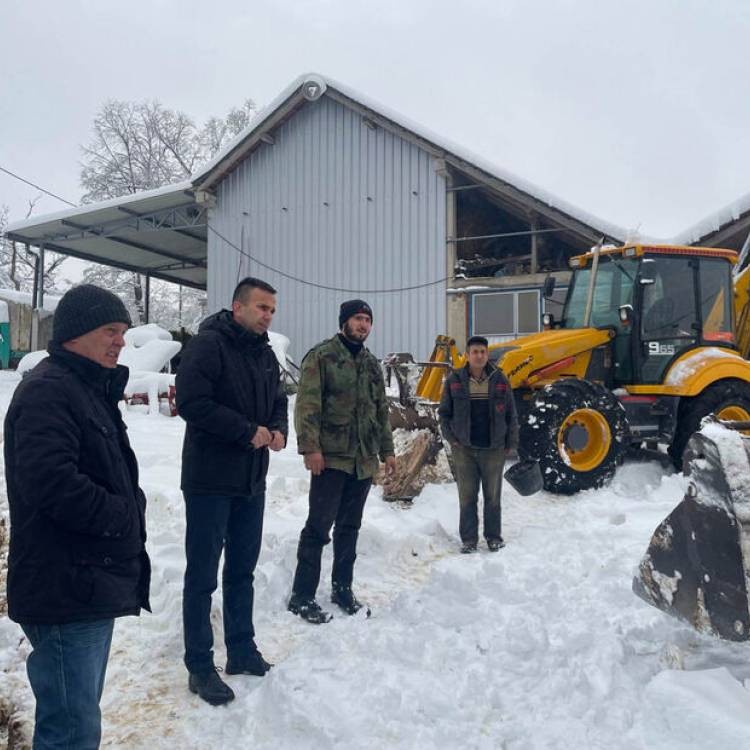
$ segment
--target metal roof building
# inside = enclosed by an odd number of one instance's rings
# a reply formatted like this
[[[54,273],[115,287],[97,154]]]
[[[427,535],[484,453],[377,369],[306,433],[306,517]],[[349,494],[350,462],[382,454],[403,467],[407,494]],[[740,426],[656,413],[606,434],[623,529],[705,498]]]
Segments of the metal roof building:
[[[273,327],[291,338],[293,355],[299,357],[315,342],[335,332],[340,301],[363,296],[374,307],[375,321],[370,347],[378,354],[402,349],[426,356],[436,334],[448,332],[461,339],[466,333],[506,326],[496,334],[519,333],[539,319],[541,282],[549,270],[565,276],[567,257],[587,249],[599,239],[624,241],[625,232],[580,210],[469,153],[343,85],[318,75],[304,75],[292,83],[230,144],[188,182],[13,224],[8,231],[11,239],[207,290],[210,312],[228,305],[236,281],[246,275],[260,276],[278,288],[278,310]],[[475,295],[490,290],[503,295],[510,322],[497,322],[491,311],[480,320],[472,302]]]

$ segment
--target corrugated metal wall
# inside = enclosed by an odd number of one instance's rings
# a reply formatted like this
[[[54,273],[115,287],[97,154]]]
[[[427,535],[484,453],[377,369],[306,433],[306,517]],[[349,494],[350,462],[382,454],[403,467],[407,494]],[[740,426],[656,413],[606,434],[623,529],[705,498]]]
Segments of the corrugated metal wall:
[[[421,284],[445,277],[445,177],[436,173],[435,159],[419,147],[379,127],[368,127],[360,114],[325,96],[307,104],[274,133],[275,144],[261,146],[219,185],[216,208],[210,212],[210,226],[264,264],[309,283],[294,281],[243,257],[209,230],[208,238],[208,298],[210,311],[229,306],[232,290],[241,276],[254,275],[266,280],[278,290],[278,308],[272,328],[292,339],[292,355],[298,360],[314,344],[337,331],[338,306],[344,299],[363,297],[372,305],[375,319],[368,347],[379,356],[389,351],[411,351],[420,358],[429,355],[436,334],[446,332],[446,283],[398,293],[371,292]],[[311,283],[362,291],[358,292],[330,291],[313,287]]]

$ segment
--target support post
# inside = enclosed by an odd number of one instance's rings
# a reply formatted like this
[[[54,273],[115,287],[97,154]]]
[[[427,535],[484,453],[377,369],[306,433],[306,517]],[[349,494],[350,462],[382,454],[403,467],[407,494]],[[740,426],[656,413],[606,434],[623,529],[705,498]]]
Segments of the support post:
[[[38,350],[39,331],[39,313],[37,305],[38,303],[39,265],[39,255],[34,254],[34,271],[32,297],[31,326],[30,335],[30,351],[34,351]]]
[[[530,241],[530,251],[531,255],[530,270],[531,274],[536,274],[538,270],[538,245],[537,234],[539,227],[539,223],[536,214],[532,214],[530,218],[530,228],[531,232]]]
[[[151,286],[151,276],[148,274],[146,274],[145,289],[145,322],[147,325],[150,321],[150,308]]]
[[[44,286],[45,264],[45,250],[44,243],[42,243],[39,248],[38,265],[37,274],[38,272],[38,287],[37,285],[38,303],[37,307],[40,311],[43,310],[44,298]]]

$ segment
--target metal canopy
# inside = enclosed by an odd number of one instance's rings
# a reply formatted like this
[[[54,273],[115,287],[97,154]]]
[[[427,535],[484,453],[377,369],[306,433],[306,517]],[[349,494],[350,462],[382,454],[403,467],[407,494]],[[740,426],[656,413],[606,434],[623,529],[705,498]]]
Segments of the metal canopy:
[[[207,204],[197,202],[190,181],[164,188],[137,194],[16,223],[10,226],[6,234],[9,239],[86,260],[146,274],[152,277],[200,289],[206,289],[207,263]]]

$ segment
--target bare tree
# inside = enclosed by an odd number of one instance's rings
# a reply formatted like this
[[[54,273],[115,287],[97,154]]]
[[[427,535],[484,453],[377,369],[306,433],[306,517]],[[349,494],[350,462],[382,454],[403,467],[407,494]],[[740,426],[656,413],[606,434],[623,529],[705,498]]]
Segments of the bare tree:
[[[202,162],[206,161],[249,124],[256,107],[250,98],[241,107],[232,109],[225,118],[211,117],[200,129],[185,113],[165,108],[157,101],[130,102],[114,100],[107,101],[94,119],[92,140],[82,148],[83,156],[81,183],[85,191],[83,203],[103,200],[159,187],[188,178]]]
[[[9,208],[3,204],[0,208],[0,287],[23,291],[32,291],[34,283],[34,277],[36,272],[37,252],[27,251],[25,247],[7,238],[6,233],[8,224]],[[45,266],[43,275],[45,292],[56,292],[56,273],[66,257],[53,253],[47,253],[45,257]],[[28,206],[25,219],[30,217],[41,196],[28,201]]]
[[[83,203],[115,198],[187,179],[201,163],[208,160],[249,124],[256,109],[255,103],[248,98],[241,107],[231,109],[224,118],[212,117],[200,128],[185,113],[165,108],[157,101],[130,102],[114,100],[107,101],[94,119],[92,140],[84,146],[80,182],[85,191]],[[153,282],[151,288],[151,318],[169,328],[189,325],[204,305],[202,292],[186,288],[171,290],[168,284]],[[86,281],[103,284],[125,297],[135,324],[144,321],[144,285],[140,274],[103,267],[92,266],[83,274]],[[161,297],[170,302],[161,305]],[[183,315],[175,315],[182,308]]]

